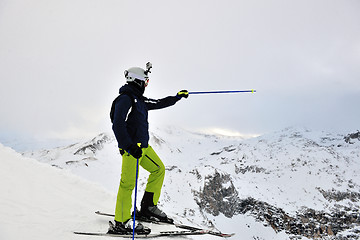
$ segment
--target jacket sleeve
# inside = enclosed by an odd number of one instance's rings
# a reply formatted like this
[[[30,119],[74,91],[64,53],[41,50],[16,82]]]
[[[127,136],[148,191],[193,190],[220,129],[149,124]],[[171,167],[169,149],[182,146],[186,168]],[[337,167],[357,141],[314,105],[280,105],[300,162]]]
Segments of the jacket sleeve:
[[[176,96],[169,96],[164,98],[156,100],[147,98],[144,100],[146,104],[148,110],[152,110],[165,108],[173,105],[178,101],[181,99]]]
[[[130,96],[124,94],[124,95],[120,96],[116,102],[115,105],[114,116],[112,128],[113,130],[118,143],[118,147],[122,149],[127,150],[129,149],[132,143],[132,141],[129,135],[127,130],[127,126],[126,122],[127,116],[132,105],[132,100]]]

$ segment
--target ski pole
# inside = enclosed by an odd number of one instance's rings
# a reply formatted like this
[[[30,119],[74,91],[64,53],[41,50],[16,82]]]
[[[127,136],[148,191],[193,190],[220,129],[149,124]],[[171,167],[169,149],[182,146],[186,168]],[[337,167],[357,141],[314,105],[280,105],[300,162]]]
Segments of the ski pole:
[[[133,214],[134,212],[133,221],[133,235],[132,239],[134,240],[135,234],[135,228],[136,212],[136,208],[137,192],[137,186],[138,174],[139,158],[137,158],[136,171],[135,188],[134,206],[134,209]],[[141,143],[138,143],[138,146],[141,147]]]
[[[253,93],[257,91],[253,89],[249,90],[239,90],[223,91],[197,91],[189,92],[189,94],[206,94],[223,93],[242,93],[249,92]]]
[[[136,212],[136,208],[137,192],[137,186],[138,172],[139,158],[137,158],[136,173],[135,188],[135,193],[134,204],[134,208],[133,215],[134,213],[133,220],[133,235],[132,239],[134,240],[135,232],[135,228]]]

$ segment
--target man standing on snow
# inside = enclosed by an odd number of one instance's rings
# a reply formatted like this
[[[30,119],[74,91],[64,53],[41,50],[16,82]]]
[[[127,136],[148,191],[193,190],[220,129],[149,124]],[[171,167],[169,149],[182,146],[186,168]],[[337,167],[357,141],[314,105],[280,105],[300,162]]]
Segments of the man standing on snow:
[[[148,111],[168,107],[173,105],[183,97],[187,98],[189,93],[185,90],[180,91],[174,96],[169,96],[165,98],[156,100],[150,99],[143,96],[146,87],[149,81],[148,75],[152,67],[151,63],[146,63],[147,70],[137,67],[133,67],[125,71],[126,84],[120,88],[120,95],[114,100],[111,111],[111,118],[113,123],[112,128],[116,137],[122,158],[122,167],[120,184],[117,199],[115,214],[115,226],[109,229],[109,232],[120,234],[132,234],[133,230],[133,224],[131,214],[132,201],[131,198],[136,179],[137,159],[139,160],[139,165],[150,173],[141,203],[141,211],[135,215],[144,218],[155,219],[165,222],[172,222],[172,219],[168,218],[166,214],[160,210],[157,206],[165,174],[165,168],[163,163],[153,149],[148,143],[149,139]],[[149,229],[138,223],[135,228],[136,234],[146,234],[151,233]]]

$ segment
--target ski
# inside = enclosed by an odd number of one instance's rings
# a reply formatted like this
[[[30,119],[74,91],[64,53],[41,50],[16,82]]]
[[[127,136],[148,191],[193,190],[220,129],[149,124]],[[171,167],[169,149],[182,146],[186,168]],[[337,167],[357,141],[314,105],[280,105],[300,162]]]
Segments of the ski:
[[[158,233],[151,233],[146,235],[144,234],[135,234],[134,238],[151,238],[162,237],[169,236],[167,237],[176,236],[195,235],[202,235],[208,233],[205,231],[162,231]],[[97,236],[107,236],[111,237],[128,238],[132,238],[132,234],[113,234],[102,232],[73,232],[78,235]]]
[[[188,230],[193,231],[202,231],[205,233],[203,234],[208,234],[220,237],[222,237],[226,238],[231,237],[235,235],[235,233],[229,233],[231,234],[225,233],[205,230],[200,228],[186,225],[174,223],[164,222],[157,221],[149,219],[145,219],[139,218],[141,219],[137,219],[137,221],[144,222],[159,224],[168,225],[174,225],[174,226],[179,228]],[[111,217],[115,217],[115,215],[98,211],[94,212],[98,215]]]

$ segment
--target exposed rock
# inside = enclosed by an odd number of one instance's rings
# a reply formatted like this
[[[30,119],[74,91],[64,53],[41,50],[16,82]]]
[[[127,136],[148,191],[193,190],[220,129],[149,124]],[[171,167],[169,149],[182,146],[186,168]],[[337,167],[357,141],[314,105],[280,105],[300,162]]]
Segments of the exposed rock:
[[[216,171],[214,175],[205,177],[205,181],[204,188],[198,192],[194,192],[198,204],[202,209],[215,216],[217,216],[221,213],[230,219],[236,212],[236,204],[239,198],[238,193],[234,186],[232,182],[229,174],[221,174]]]
[[[254,165],[244,167],[236,165],[235,166],[235,173],[237,174],[242,173],[240,174],[244,174],[248,172],[257,173],[264,172],[267,170],[261,167],[256,166],[252,166]]]
[[[343,192],[337,191],[334,189],[333,189],[330,191],[325,191],[321,189],[318,189],[324,197],[326,199],[330,201],[344,201],[342,200],[348,199],[353,202],[357,202],[360,201],[360,193],[356,192]]]
[[[330,214],[320,211],[316,211],[312,209],[305,208],[298,212],[293,217],[282,209],[271,205],[267,203],[250,197],[245,199],[240,199],[237,191],[233,184],[230,174],[220,173],[216,170],[214,174],[205,177],[204,187],[198,192],[194,192],[195,199],[201,210],[212,215],[216,216],[221,213],[229,218],[239,214],[246,214],[250,215],[267,226],[271,226],[276,232],[285,231],[291,237],[295,239],[302,236],[312,239],[326,237],[336,237],[336,239],[358,239],[352,235],[348,238],[339,234],[343,231],[348,230],[355,226],[360,227],[360,217],[358,208],[351,209],[349,208],[343,209],[340,207],[333,210]],[[349,199],[353,201],[359,201],[359,193],[346,193],[318,190],[327,198],[337,201],[341,201],[345,199]]]
[[[351,142],[351,140],[355,140],[356,139],[360,141],[360,131],[355,132],[357,133],[351,133],[344,137],[344,139],[346,143],[352,144],[355,142]]]

